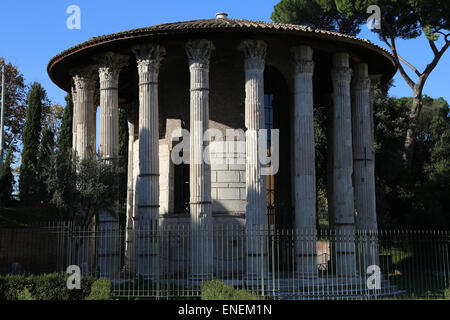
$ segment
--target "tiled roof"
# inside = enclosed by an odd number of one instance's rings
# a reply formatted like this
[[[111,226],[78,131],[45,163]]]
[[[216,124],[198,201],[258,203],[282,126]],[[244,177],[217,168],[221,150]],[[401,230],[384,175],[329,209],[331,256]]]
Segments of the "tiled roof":
[[[84,42],[70,48],[60,53],[50,60],[47,69],[50,75],[53,66],[66,57],[91,47],[96,47],[103,44],[114,41],[160,35],[171,35],[187,33],[212,32],[253,32],[273,34],[286,34],[341,41],[358,45],[377,51],[393,62],[393,57],[388,51],[374,44],[368,40],[334,32],[316,29],[310,27],[299,25],[237,19],[223,18],[206,19],[160,24],[148,27],[139,28],[102,36],[94,37]]]
[[[168,23],[160,24],[148,27],[133,29],[117,33],[90,38],[89,40],[68,49],[55,56],[49,63],[61,57],[88,46],[117,39],[150,35],[184,32],[191,30],[195,31],[206,30],[210,31],[223,29],[230,30],[246,30],[250,31],[263,30],[267,30],[267,32],[281,32],[286,31],[290,33],[295,32],[302,34],[306,33],[351,40],[369,45],[382,50],[391,55],[388,51],[372,43],[368,40],[359,38],[352,36],[329,31],[316,29],[302,25],[286,24],[270,22],[245,20],[239,19],[220,18],[222,19],[208,19]]]

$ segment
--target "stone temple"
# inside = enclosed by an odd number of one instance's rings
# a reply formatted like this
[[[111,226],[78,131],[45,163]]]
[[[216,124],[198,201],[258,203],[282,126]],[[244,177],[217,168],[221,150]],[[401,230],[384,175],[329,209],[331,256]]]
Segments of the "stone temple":
[[[313,112],[328,113],[328,202],[330,221],[337,233],[358,230],[377,230],[374,174],[373,93],[377,86],[391,79],[396,71],[394,60],[388,52],[366,40],[346,35],[295,25],[232,19],[220,12],[216,18],[156,25],[93,38],[60,53],[48,63],[48,74],[59,87],[73,95],[73,148],[82,159],[96,146],[96,113],[100,108],[100,153],[105,160],[118,158],[118,109],[127,111],[129,134],[127,217],[127,229],[131,231],[142,224],[157,228],[175,224],[185,224],[194,229],[214,224],[237,224],[249,227],[257,225],[312,230],[316,228],[316,174]],[[266,167],[254,133],[261,129],[278,129],[278,139],[268,138],[268,149],[279,154],[278,166],[272,174],[261,174]],[[101,213],[97,223],[100,229],[119,223],[117,213]],[[315,257],[315,246],[310,250],[296,251],[296,264],[299,268]],[[188,142],[187,161],[176,163],[173,159],[183,141]],[[208,243],[201,242],[191,248],[191,256],[207,250]],[[222,133],[223,138],[215,136],[205,140],[203,136],[207,128]],[[228,139],[229,129],[241,129],[244,137]],[[341,252],[344,264],[349,262],[354,251]],[[303,275],[314,277],[315,269],[302,267]],[[210,163],[200,160],[205,150],[209,150]]]

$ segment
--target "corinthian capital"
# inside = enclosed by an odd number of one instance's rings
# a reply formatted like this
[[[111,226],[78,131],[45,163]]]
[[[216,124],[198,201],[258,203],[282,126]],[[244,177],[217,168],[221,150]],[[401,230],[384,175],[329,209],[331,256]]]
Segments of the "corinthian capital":
[[[353,79],[352,86],[353,90],[362,91],[369,91],[371,87],[371,82],[369,77],[357,77]]]
[[[69,71],[72,76],[73,83],[72,92],[75,98],[77,92],[83,90],[88,90],[93,91],[95,87],[95,82],[97,78],[97,74],[94,66],[86,66],[84,67],[76,68]]]
[[[307,46],[299,46],[291,48],[292,63],[293,63],[295,73],[303,73],[312,74],[314,70],[314,62],[312,58],[313,51],[311,47]]]
[[[96,59],[98,62],[100,82],[101,87],[105,86],[107,82],[111,86],[117,87],[119,78],[120,69],[128,65],[129,56],[124,55],[116,54],[112,52],[107,52],[107,53],[97,56]]]
[[[132,50],[136,57],[138,68],[139,74],[147,72],[152,73],[159,73],[159,68],[161,63],[164,58],[166,52],[164,47],[163,47],[158,44],[150,43],[139,45],[133,47]]]
[[[332,78],[333,82],[346,82],[350,83],[351,81],[352,73],[352,69],[348,67],[338,66],[339,67],[334,67],[332,70]]]
[[[202,40],[191,40],[187,42],[185,47],[188,58],[190,68],[202,68],[209,69],[210,57],[211,53],[215,48],[212,42],[203,38]]]
[[[245,69],[250,70],[256,69],[262,71],[263,71],[265,66],[265,58],[267,49],[267,45],[264,41],[258,40],[247,40],[240,43],[238,49],[244,52],[245,62]]]

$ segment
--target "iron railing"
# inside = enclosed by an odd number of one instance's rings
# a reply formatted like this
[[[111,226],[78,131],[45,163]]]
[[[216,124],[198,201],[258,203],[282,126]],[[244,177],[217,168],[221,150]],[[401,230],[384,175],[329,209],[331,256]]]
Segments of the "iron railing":
[[[135,226],[132,232],[112,225],[99,227],[77,227],[70,223],[60,223],[38,228],[39,232],[29,230],[28,234],[36,237],[34,250],[30,250],[27,232],[19,232],[6,229],[0,230],[0,272],[7,273],[12,263],[19,262],[24,273],[63,271],[70,265],[79,265],[83,275],[108,278],[113,282],[113,296],[120,298],[182,299],[199,297],[201,293],[201,283],[208,280],[217,279],[271,299],[379,299],[444,298],[449,291],[450,264],[449,255],[450,233],[446,231],[382,230],[376,232],[362,231],[310,230],[275,229],[265,226],[248,227],[236,224],[212,225],[192,230],[189,224]],[[30,257],[38,257],[41,253],[45,255],[34,261],[46,260],[45,269],[30,262]]]

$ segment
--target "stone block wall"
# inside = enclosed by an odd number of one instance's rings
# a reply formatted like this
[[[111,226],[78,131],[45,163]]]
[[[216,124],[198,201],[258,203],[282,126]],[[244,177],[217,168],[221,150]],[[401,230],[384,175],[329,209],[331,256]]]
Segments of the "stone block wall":
[[[236,214],[245,214],[246,206],[245,162],[245,141],[212,141],[210,144],[211,170],[211,178],[212,208],[213,213],[219,214],[223,213]]]

